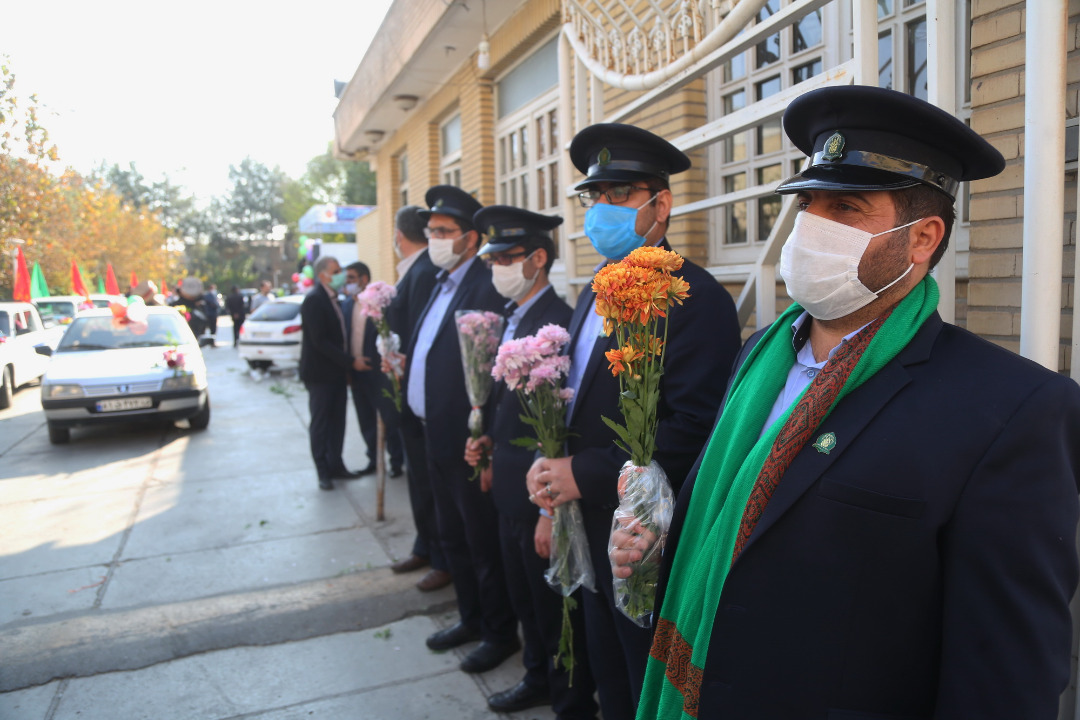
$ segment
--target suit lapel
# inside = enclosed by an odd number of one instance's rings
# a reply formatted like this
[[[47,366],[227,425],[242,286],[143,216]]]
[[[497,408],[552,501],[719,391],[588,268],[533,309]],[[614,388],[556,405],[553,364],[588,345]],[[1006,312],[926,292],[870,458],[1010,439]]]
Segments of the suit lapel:
[[[894,396],[912,381],[906,366],[926,361],[929,357],[933,342],[942,326],[941,318],[935,313],[925,323],[906,348],[876,374],[840,402],[815,431],[809,445],[801,450],[784,474],[776,488],[744,549],[743,554],[789,510],[842,456]],[[836,445],[827,453],[813,448],[812,443],[829,432],[835,435]]]

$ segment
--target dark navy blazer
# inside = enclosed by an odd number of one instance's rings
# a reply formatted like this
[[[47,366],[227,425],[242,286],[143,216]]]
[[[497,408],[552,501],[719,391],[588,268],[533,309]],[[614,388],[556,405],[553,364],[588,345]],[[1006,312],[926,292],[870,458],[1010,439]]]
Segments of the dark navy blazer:
[[[1069,602],[1079,579],[1075,546],[1080,468],[1080,386],[941,320],[936,312],[895,359],[838,404],[813,436],[834,432],[837,444],[827,455],[807,444],[784,474],[741,556],[732,567],[719,602],[701,690],[699,717],[756,720],[762,718],[957,719],[1004,720],[1057,718],[1058,697],[1069,678],[1071,634]],[[657,608],[661,602],[694,485],[707,481],[694,467],[679,497],[665,556]]]

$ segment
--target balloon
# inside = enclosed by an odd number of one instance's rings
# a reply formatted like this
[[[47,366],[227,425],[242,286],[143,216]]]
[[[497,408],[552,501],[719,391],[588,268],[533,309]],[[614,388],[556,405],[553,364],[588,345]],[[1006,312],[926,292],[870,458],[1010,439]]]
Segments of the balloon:
[[[310,278],[304,277],[301,282],[301,286],[305,288],[313,286],[313,280]]]
[[[313,269],[311,265],[305,265],[302,270],[302,274],[304,278],[311,279],[314,277],[314,273]]]
[[[299,282],[301,275],[298,273],[293,273],[291,277],[292,282],[295,283]]]

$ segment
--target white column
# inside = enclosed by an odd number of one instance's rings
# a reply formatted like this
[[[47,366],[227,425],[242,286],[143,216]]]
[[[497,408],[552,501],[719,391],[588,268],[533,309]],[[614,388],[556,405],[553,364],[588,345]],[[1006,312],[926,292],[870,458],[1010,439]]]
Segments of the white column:
[[[927,0],[927,47],[928,69],[928,102],[956,116],[957,100],[955,67],[958,61],[956,43],[956,0]],[[938,312],[946,322],[955,322],[956,296],[956,251],[954,226],[954,233],[949,246],[936,267],[934,274],[940,289]]]
[[[1024,224],[1020,351],[1022,355],[1056,371],[1058,367],[1060,332],[1063,250],[1064,182],[1064,127],[1065,117],[1067,0],[1041,0],[1028,5],[1025,60],[1026,70],[1024,177]]]
[[[853,33],[854,37],[855,84],[878,87],[879,68],[877,4],[875,0],[852,0]]]

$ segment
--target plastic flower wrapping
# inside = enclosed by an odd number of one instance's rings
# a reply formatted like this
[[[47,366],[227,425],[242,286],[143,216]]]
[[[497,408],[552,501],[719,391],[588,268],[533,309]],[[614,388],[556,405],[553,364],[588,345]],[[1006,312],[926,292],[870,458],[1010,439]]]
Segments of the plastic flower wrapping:
[[[573,395],[573,390],[560,387],[570,368],[570,357],[560,354],[571,338],[565,329],[554,323],[541,328],[536,335],[508,341],[499,347],[492,374],[495,380],[502,381],[518,395],[523,413],[521,419],[534,430],[534,436],[512,440],[516,446],[532,449],[549,458],[562,457],[567,436],[566,415],[567,404]],[[591,561],[579,501],[575,500],[555,508],[553,515],[550,564],[545,576],[548,585],[563,596],[563,614],[559,648],[555,663],[569,673],[571,685],[575,662],[573,651],[573,628],[570,622],[570,614],[577,602],[571,595],[581,586],[595,593],[595,574]]]
[[[489,399],[493,383],[492,371],[504,328],[504,317],[491,311],[457,310],[455,315],[467,392],[472,407],[468,419],[468,427],[473,440],[481,437],[484,429],[482,407]],[[476,480],[482,471],[490,465],[490,460],[485,454],[476,466],[471,479]]]
[[[133,294],[127,298],[125,303],[110,301],[109,306],[112,316],[113,327],[129,329],[134,335],[144,335],[148,329],[148,310],[142,298]],[[90,308],[94,307],[91,302]]]
[[[357,298],[360,308],[361,315],[371,318],[375,323],[378,333],[376,346],[380,356],[389,360],[392,370],[386,374],[391,381],[392,391],[382,390],[394,403],[396,410],[400,412],[402,408],[401,377],[403,370],[401,366],[401,358],[396,354],[400,352],[401,344],[400,337],[391,331],[385,311],[396,296],[396,287],[381,281],[375,281],[367,285]]]
[[[630,565],[633,571],[629,579],[613,578],[615,603],[626,616],[641,627],[651,626],[660,557],[673,510],[673,494],[663,469],[653,461],[658,423],[657,408],[667,342],[667,314],[689,296],[689,285],[680,277],[672,274],[681,268],[683,260],[678,254],[659,247],[643,247],[633,251],[622,261],[608,265],[597,272],[592,286],[597,295],[596,311],[604,320],[605,333],[616,337],[616,348],[605,353],[612,374],[618,378],[620,390],[619,405],[624,425],[605,417],[601,418],[617,434],[616,444],[630,455],[630,461],[620,470],[619,489],[620,503],[613,516],[612,531],[621,528],[630,530],[650,541],[641,561]],[[609,553],[615,548],[609,539]]]

